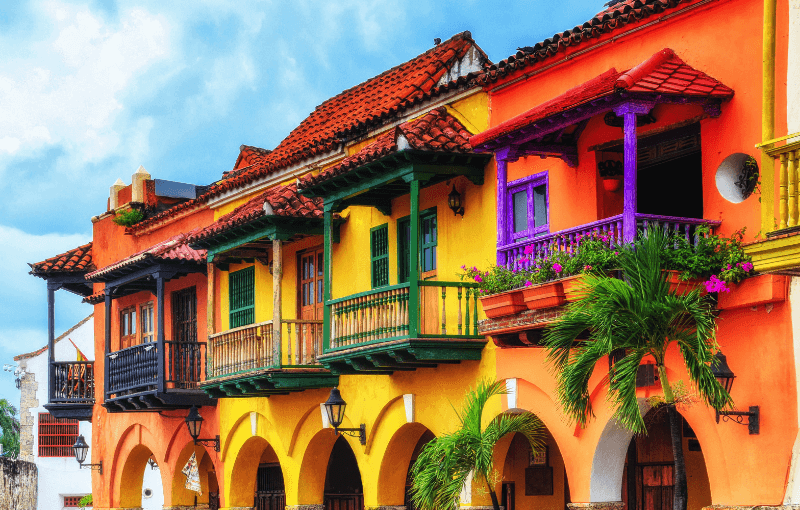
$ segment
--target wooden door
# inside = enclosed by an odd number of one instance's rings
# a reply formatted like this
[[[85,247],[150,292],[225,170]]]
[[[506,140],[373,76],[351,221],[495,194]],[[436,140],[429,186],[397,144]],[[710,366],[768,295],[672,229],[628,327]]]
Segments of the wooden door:
[[[674,465],[670,464],[654,465],[641,466],[641,470],[638,474],[640,479],[642,510],[671,510],[673,506],[673,496],[674,488],[673,471]]]
[[[280,465],[276,464],[260,464],[257,470],[257,476],[256,491],[254,497],[254,506],[255,510],[284,510],[286,505],[285,498],[284,482]]]
[[[324,298],[323,286],[324,274],[324,254],[322,246],[300,253],[299,258],[299,270],[298,303],[299,307],[298,318],[305,320],[323,320]],[[302,341],[298,344],[302,346],[303,352],[299,353],[302,363],[316,359],[316,354],[321,354],[322,342],[322,327],[309,325],[305,326],[301,325],[294,336],[302,336]]]
[[[171,372],[168,380],[174,383],[175,387],[184,389],[195,388],[197,384],[203,378],[201,373],[203,364],[201,348],[197,341],[197,303],[195,287],[191,287],[172,293],[172,341],[165,342],[168,361]]]

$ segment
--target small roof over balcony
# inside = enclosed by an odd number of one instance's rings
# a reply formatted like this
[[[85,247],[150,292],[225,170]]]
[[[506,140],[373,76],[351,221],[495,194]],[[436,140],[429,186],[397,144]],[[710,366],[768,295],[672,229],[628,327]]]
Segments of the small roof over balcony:
[[[411,180],[422,179],[427,186],[447,180],[457,175],[464,175],[477,184],[483,183],[483,169],[489,158],[485,155],[475,154],[469,140],[471,135],[457,118],[450,114],[445,107],[439,107],[428,112],[419,118],[402,124],[378,137],[375,141],[343,160],[339,164],[316,175],[308,175],[298,181],[298,189],[301,194],[313,197],[325,197],[326,201],[337,202],[337,211],[351,205],[374,206],[386,214],[389,210],[392,199],[409,193]]]
[[[272,239],[291,240],[323,233],[323,203],[321,198],[309,198],[298,194],[296,184],[285,186],[276,186],[262,193],[220,218],[210,225],[194,232],[187,239],[192,247],[209,250],[209,259],[216,261],[218,253],[236,248],[236,253],[229,255],[244,258],[258,258],[266,256],[266,249]],[[340,223],[341,219],[335,218],[335,223]]]
[[[577,140],[589,119],[593,116],[611,111],[625,103],[638,102],[653,105],[660,103],[679,104],[701,104],[711,116],[719,116],[721,102],[733,98],[733,90],[705,73],[689,66],[670,49],[664,49],[633,68],[621,73],[613,68],[586,82],[562,94],[471,138],[471,142],[477,152],[506,151],[501,157],[511,160],[528,155],[560,157],[573,167],[577,164]]]
[[[31,269],[30,274],[44,279],[51,283],[59,284],[63,288],[78,295],[87,296],[92,293],[92,286],[84,280],[84,276],[95,269],[92,256],[92,242],[91,242],[50,258],[29,265]]]

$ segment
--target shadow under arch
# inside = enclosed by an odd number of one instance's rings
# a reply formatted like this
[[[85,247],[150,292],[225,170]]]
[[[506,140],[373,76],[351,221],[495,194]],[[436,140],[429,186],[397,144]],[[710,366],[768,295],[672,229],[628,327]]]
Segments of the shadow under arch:
[[[142,444],[138,444],[131,449],[126,458],[121,473],[121,480],[125,482],[119,485],[119,506],[122,508],[138,508],[142,507],[142,489],[145,471],[148,459],[154,454],[149,447]],[[164,486],[163,480],[164,472],[161,472],[162,491]]]
[[[138,422],[130,425],[120,433],[117,439],[109,474],[111,481],[111,489],[108,496],[112,502],[119,501],[119,507],[131,507],[135,508],[141,506],[141,490],[146,462],[152,456],[160,467],[163,463],[163,458],[158,455],[159,449],[155,447],[156,442],[148,428]],[[131,484],[131,479],[126,477],[135,472],[139,473],[133,480],[139,479],[137,483]],[[165,485],[163,478],[168,470],[160,471],[162,489]],[[126,505],[122,502],[131,500],[140,502],[133,505]]]
[[[382,458],[379,472],[377,492],[378,500],[389,506],[400,506],[406,504],[405,497],[406,481],[411,462],[414,460],[414,454],[418,452],[419,443],[422,441],[426,442],[435,437],[427,427],[417,422],[404,424],[396,431],[390,440]]]
[[[327,466],[337,436],[332,428],[321,429],[312,437],[304,451],[297,482],[299,487],[293,488],[298,491],[297,499],[299,504],[322,504],[324,500],[324,489],[327,469],[321,469],[321,466]]]
[[[256,490],[256,481],[258,469],[262,459],[265,455],[278,464],[277,455],[268,441],[260,436],[252,436],[246,440],[239,450],[234,463],[229,480],[226,480],[225,487],[226,496],[225,501],[226,507],[252,507]]]

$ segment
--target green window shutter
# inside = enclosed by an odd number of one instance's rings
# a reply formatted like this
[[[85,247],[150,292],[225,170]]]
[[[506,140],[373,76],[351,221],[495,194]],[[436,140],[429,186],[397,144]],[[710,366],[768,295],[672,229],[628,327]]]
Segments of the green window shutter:
[[[397,237],[398,241],[398,283],[405,283],[409,281],[410,273],[410,220],[406,217],[398,220],[398,233]]]
[[[255,302],[254,279],[254,267],[252,266],[241,270],[229,273],[229,298],[230,320],[230,329],[255,323]]]
[[[372,275],[372,287],[375,288],[388,285],[389,281],[388,238],[388,223],[380,226],[372,228],[370,232],[371,261]]]
[[[437,251],[438,235],[436,210],[424,213],[420,215],[420,225],[421,231],[420,248],[421,270],[423,272],[435,270],[437,267],[436,260],[437,256],[436,251]]]

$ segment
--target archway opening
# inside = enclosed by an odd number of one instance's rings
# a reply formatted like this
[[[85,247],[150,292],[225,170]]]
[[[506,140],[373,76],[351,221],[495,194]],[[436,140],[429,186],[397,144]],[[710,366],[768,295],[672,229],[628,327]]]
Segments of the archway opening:
[[[164,492],[162,483],[161,472],[151,450],[143,445],[139,444],[131,450],[126,460],[122,471],[120,491],[120,507],[125,508],[142,508],[142,510],[162,510],[164,502]]]
[[[328,461],[324,490],[324,502],[326,510],[364,510],[363,487],[359,468],[354,454],[349,443],[340,435],[335,442]]]
[[[405,504],[406,510],[419,510],[413,504],[411,497],[411,488],[413,481],[411,474],[412,474],[412,468],[418,457],[423,447],[436,437],[430,430],[426,429],[425,430],[417,442],[412,453],[408,468],[406,477],[405,498]]]
[[[283,510],[285,506],[285,493],[283,476],[280,464],[276,453],[266,440],[256,435],[247,439],[240,449],[235,461],[231,476],[230,489],[225,491],[230,501],[226,501],[226,506],[233,507],[253,507],[257,510]]]
[[[183,506],[208,505],[209,508],[214,509],[219,507],[219,491],[214,464],[208,451],[202,445],[195,445],[189,441],[183,448],[177,458],[173,471],[171,501],[173,506]]]
[[[517,433],[512,437],[502,467],[498,466],[502,475],[500,503],[506,510],[528,510],[544,508],[553,509],[566,509],[570,500],[569,489],[564,462],[559,448],[551,434],[545,430],[544,437],[544,448],[533,452],[529,441],[521,434]]]
[[[671,510],[673,505],[674,489],[674,460],[668,415],[665,408],[655,408],[645,415],[647,434],[636,435],[631,439],[628,449],[622,481],[622,499],[626,510]],[[686,421],[682,419],[681,441],[685,460],[688,495],[687,506],[688,510],[698,510],[712,504],[710,486],[703,454],[696,436]]]

